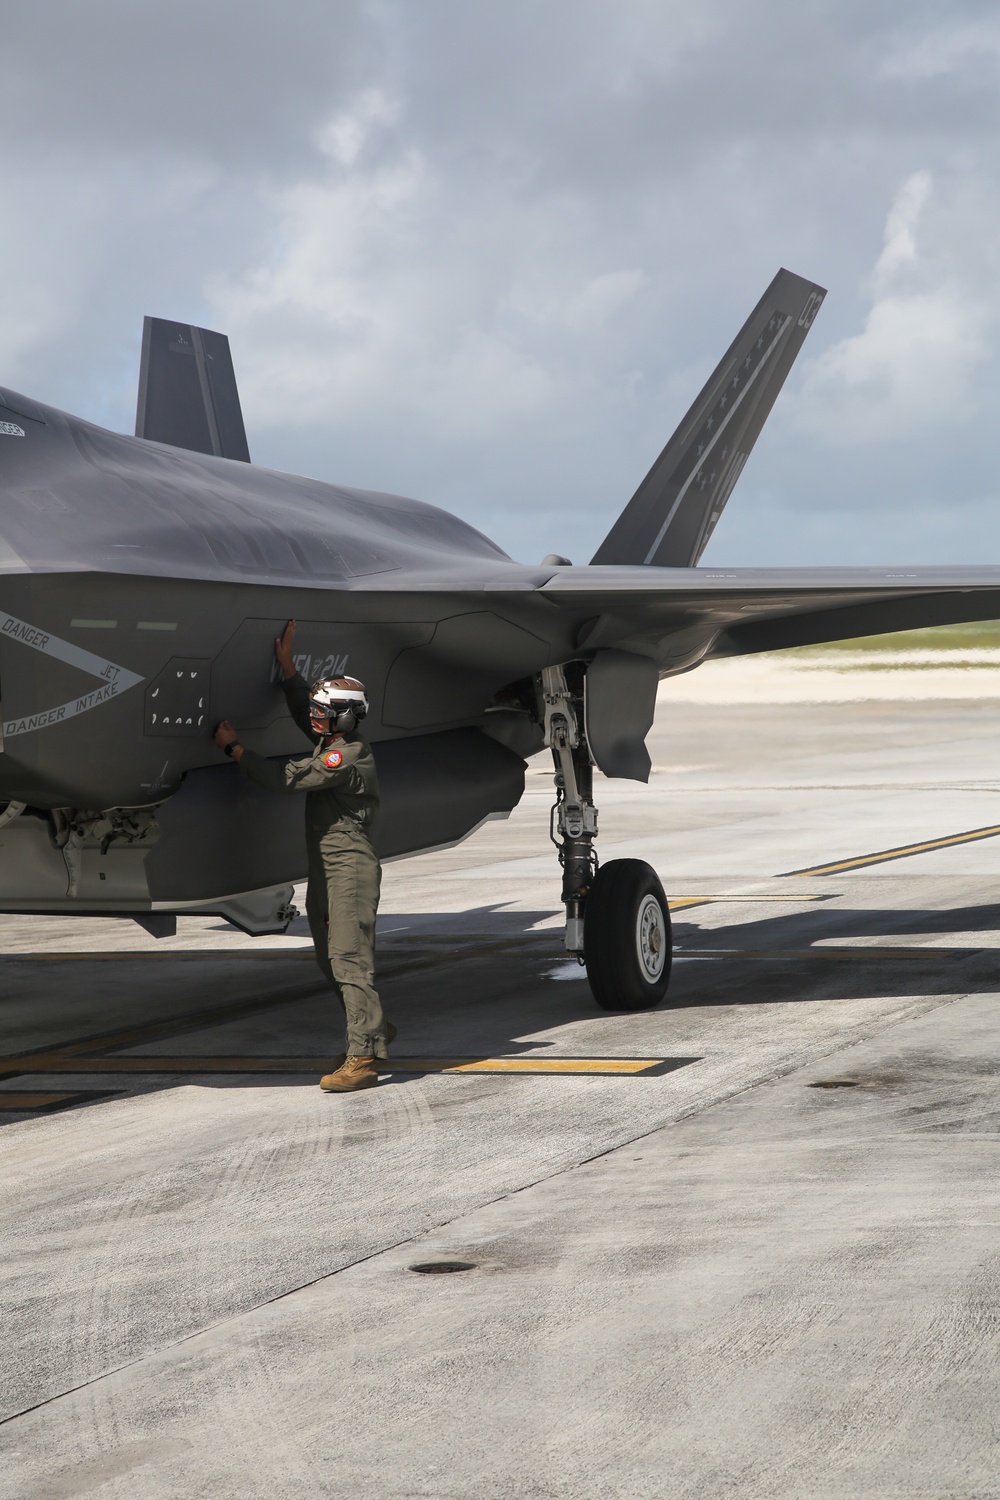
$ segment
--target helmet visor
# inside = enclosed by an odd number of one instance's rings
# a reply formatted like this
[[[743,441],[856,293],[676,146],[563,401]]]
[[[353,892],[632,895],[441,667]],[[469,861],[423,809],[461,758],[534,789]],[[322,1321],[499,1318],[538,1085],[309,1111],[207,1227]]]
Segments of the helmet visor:
[[[363,717],[366,706],[363,700],[355,699],[344,699],[325,702],[315,698],[309,698],[309,706],[311,715],[318,719],[332,719],[351,711],[358,717]]]
[[[357,720],[364,718],[368,709],[368,701],[362,683],[322,680],[312,684],[309,693],[310,714],[319,719],[335,719],[352,712]]]

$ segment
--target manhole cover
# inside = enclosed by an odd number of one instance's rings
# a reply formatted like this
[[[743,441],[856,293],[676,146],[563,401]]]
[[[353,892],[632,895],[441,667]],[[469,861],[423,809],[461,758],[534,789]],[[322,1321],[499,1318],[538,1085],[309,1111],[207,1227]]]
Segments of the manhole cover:
[[[841,1088],[853,1088],[861,1086],[861,1080],[835,1079],[812,1082],[806,1086],[811,1088],[828,1089]]]
[[[413,1264],[408,1268],[412,1271],[423,1274],[444,1274],[468,1271],[476,1268],[474,1263],[457,1260],[440,1260]]]

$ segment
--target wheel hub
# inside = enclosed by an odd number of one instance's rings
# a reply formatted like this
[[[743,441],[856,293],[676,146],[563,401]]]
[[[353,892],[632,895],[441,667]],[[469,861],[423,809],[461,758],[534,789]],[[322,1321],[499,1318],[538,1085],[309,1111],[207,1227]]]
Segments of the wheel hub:
[[[636,925],[636,947],[642,969],[648,981],[654,984],[660,977],[664,967],[666,952],[664,915],[656,898],[652,895],[646,895],[640,905]]]

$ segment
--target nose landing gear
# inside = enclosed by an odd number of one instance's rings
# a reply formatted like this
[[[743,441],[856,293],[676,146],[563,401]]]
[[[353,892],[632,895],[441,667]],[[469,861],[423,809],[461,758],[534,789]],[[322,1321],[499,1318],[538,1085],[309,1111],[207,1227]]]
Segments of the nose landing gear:
[[[542,685],[545,742],[552,751],[555,768],[556,801],[550,815],[550,837],[557,850],[563,872],[562,897],[566,912],[565,947],[582,958],[584,948],[584,906],[591,886],[598,872],[598,860],[592,843],[597,834],[597,810],[592,801],[593,769],[583,727],[582,698],[568,685],[564,667],[543,669]]]
[[[555,765],[556,802],[551,812],[550,836],[558,851],[563,873],[562,899],[566,910],[565,947],[584,964],[595,1000],[602,1009],[620,1011],[647,1009],[658,1003],[668,988],[671,964],[671,927],[668,903],[656,872],[642,860],[624,859],[599,866],[593,842],[597,834],[598,813],[593,801],[593,767],[587,742],[583,709],[583,670],[579,669],[579,684],[572,680],[574,665],[569,664],[570,680],[565,667],[546,668],[542,673],[545,741],[552,751]]]

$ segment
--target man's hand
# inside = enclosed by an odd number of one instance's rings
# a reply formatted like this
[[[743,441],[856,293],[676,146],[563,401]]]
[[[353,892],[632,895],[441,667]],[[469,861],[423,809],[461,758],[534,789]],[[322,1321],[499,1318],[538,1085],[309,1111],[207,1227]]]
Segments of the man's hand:
[[[225,751],[226,746],[235,743],[238,738],[237,732],[232,724],[226,720],[222,720],[214,732],[215,742],[219,749]],[[238,746],[231,757],[238,761],[242,753],[242,746]]]
[[[290,619],[287,623],[282,634],[275,639],[275,656],[278,663],[286,680],[296,676],[296,669],[292,654],[297,626],[295,619]]]

